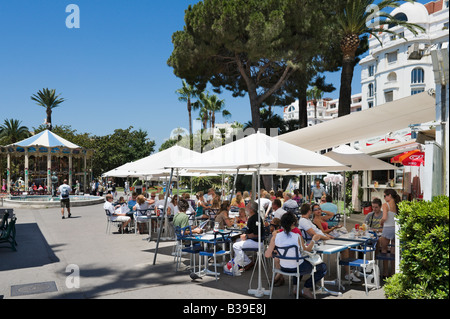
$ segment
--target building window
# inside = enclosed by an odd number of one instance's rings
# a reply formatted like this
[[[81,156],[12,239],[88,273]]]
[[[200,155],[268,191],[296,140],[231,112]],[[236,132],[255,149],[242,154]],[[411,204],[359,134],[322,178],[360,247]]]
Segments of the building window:
[[[397,60],[397,51],[393,51],[395,52],[387,53],[386,55],[388,64],[389,63],[395,63]]]
[[[374,86],[371,82],[368,86],[368,97],[373,97],[374,95]]]
[[[411,75],[411,83],[413,84],[420,83],[424,83],[424,70],[421,68],[416,68],[412,70]]]
[[[369,101],[368,103],[368,107],[371,108],[374,106],[374,105],[373,101]]]
[[[424,92],[424,88],[420,88],[416,89],[412,89],[411,91],[411,95],[419,94],[420,93]]]
[[[389,102],[393,101],[393,91],[387,91],[389,92],[385,92],[385,101],[386,103]]]
[[[374,76],[375,70],[375,65],[370,65],[368,68],[369,77],[370,76]]]
[[[407,15],[401,12],[399,13],[398,13],[394,16],[394,20],[395,19],[399,21],[402,21],[407,22],[408,20]],[[389,29],[394,27],[398,25],[394,23],[390,23],[388,27]]]

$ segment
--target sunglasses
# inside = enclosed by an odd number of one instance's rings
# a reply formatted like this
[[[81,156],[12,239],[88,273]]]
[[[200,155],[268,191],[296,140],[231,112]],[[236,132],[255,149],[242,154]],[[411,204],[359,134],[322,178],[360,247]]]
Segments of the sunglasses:
[[[322,210],[320,208],[317,208],[313,209],[313,211],[317,211]]]

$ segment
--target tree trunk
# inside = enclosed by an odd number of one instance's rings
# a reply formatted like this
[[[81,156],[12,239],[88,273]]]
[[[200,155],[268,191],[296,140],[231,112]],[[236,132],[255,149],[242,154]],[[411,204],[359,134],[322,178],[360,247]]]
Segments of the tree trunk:
[[[352,81],[355,63],[354,60],[354,54],[352,55],[344,55],[343,62],[341,77],[341,82],[339,100],[338,117],[344,116],[350,114],[351,110],[351,101],[352,85]]]
[[[48,130],[52,131],[52,110],[49,108],[47,108],[46,113],[47,113],[47,117],[46,122],[47,120],[47,126]]]
[[[315,116],[315,121],[314,125],[318,124],[317,123],[317,100],[314,99],[313,101]]]
[[[306,99],[307,92],[307,85],[302,85],[302,86],[300,90],[298,90],[302,93],[297,97],[299,101],[299,129],[304,128],[308,126],[307,107],[307,97]]]
[[[188,97],[187,109],[188,107],[189,121],[189,140],[190,150],[193,150],[193,140],[192,123],[192,118],[191,109],[192,111],[191,102],[189,98]]]
[[[260,112],[260,105],[257,101],[258,97],[256,92],[256,88],[253,90],[249,88],[249,92],[248,93],[250,101],[251,111],[252,125],[254,130],[257,132],[261,125]]]

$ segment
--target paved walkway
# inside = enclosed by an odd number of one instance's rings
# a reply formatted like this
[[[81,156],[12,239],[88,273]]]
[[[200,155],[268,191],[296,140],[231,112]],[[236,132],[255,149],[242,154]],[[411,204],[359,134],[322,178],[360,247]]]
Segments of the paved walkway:
[[[248,294],[251,270],[236,278],[222,274],[217,283],[212,276],[197,282],[192,282],[186,269],[189,260],[184,261],[184,269],[176,272],[172,254],[174,242],[161,242],[155,266],[153,262],[156,243],[145,241],[146,235],[122,234],[115,233],[106,235],[106,220],[102,204],[88,207],[77,207],[72,209],[72,218],[61,219],[60,209],[55,208],[43,209],[16,209],[18,251],[14,252],[7,248],[0,248],[0,299],[35,299],[77,299],[116,298],[120,299],[135,298],[164,299],[169,298],[186,299],[186,290],[191,299],[250,299],[255,297]],[[362,284],[352,284],[343,292],[342,299],[384,299],[383,289],[373,290],[366,296]],[[274,299],[293,299],[288,294],[288,284],[274,289]],[[73,270],[79,270],[79,288],[73,287],[77,283],[73,275]],[[348,220],[348,227],[361,220],[362,216]],[[319,293],[318,298],[336,299],[337,297]],[[252,288],[256,288],[258,282],[253,278]],[[263,276],[263,287],[268,288],[267,282]],[[40,285],[20,286],[40,283]],[[336,288],[332,286],[327,287],[331,290]],[[334,274],[331,270],[330,277]],[[257,300],[269,298],[264,297]]]

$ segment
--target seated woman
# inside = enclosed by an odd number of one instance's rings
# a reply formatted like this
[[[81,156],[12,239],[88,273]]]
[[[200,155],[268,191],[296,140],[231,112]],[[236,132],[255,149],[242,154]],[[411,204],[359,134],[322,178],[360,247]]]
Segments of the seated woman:
[[[275,250],[275,247],[285,247],[294,245],[298,247],[299,256],[302,257],[302,250],[311,251],[313,248],[316,241],[320,239],[319,235],[314,235],[310,243],[306,246],[302,238],[299,234],[293,233],[292,231],[296,226],[297,221],[293,213],[287,212],[281,218],[282,232],[275,232],[265,253],[266,258],[270,258]],[[285,272],[297,273],[297,266],[300,272],[305,273],[311,273],[313,266],[307,261],[302,259],[298,261],[292,260],[279,259],[275,257],[275,266]],[[316,285],[325,275],[327,271],[326,263],[322,263],[316,266],[316,271],[313,277],[307,279],[302,290],[302,295],[307,298],[313,298],[311,291],[313,279]],[[282,274],[277,274],[274,281],[284,280]],[[291,249],[286,256],[289,257],[295,257],[294,253]],[[297,284],[297,278],[294,276],[294,288]]]
[[[236,224],[247,224],[248,218],[247,214],[246,213],[245,207],[241,207],[243,208],[239,208],[239,214],[235,219]]]
[[[150,215],[150,205],[144,196],[145,195],[138,195],[136,199],[136,204],[133,208],[136,214],[136,220],[138,228],[138,232],[140,233],[144,232],[143,224],[139,224],[140,221],[145,221],[147,220],[147,216]]]
[[[337,225],[329,228],[328,223],[326,221],[335,215],[331,212],[325,211],[326,215],[322,215],[323,212],[319,204],[316,203],[311,205],[311,209],[313,213],[313,224],[324,234],[331,236],[330,233],[334,230],[338,228],[342,227],[342,225]],[[345,266],[345,273],[346,271],[345,279],[355,282],[360,282],[361,280],[354,275],[356,274],[350,273],[350,266]],[[341,255],[343,259],[349,258],[351,251],[348,249],[341,252]]]
[[[241,208],[245,208],[245,202],[241,193],[239,191],[236,195],[236,197],[232,199],[231,206],[235,206]]]
[[[198,192],[196,196],[198,201],[197,202],[196,218],[203,219],[207,219],[210,217],[207,215],[205,210],[210,207],[210,205],[206,203],[203,192]]]
[[[220,210],[220,202],[218,198],[214,198],[212,202],[212,204],[209,210],[209,216],[211,219],[215,219],[215,218],[218,214]]]
[[[311,208],[313,213],[313,222],[317,227],[320,230],[325,234],[329,234],[330,233],[334,230],[343,226],[341,225],[337,225],[330,228],[329,227],[327,221],[328,220],[334,216],[334,214],[330,212],[324,212],[327,214],[325,215],[322,214],[323,212],[319,204],[312,204]]]
[[[225,227],[232,227],[233,225],[233,221],[232,219],[228,217],[228,212],[231,206],[229,202],[230,201],[224,201],[221,205],[219,212],[215,218],[215,222],[220,224],[219,225],[219,229],[225,229]]]

